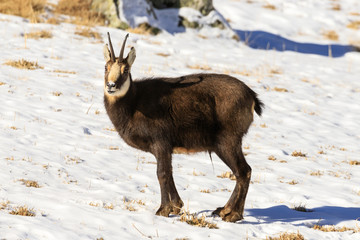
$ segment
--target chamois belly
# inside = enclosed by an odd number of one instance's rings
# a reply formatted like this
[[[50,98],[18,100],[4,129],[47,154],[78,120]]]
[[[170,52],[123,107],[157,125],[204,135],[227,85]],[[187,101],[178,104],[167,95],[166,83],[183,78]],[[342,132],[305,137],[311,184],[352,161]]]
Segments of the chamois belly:
[[[202,152],[207,151],[209,150],[205,148],[192,148],[178,147],[174,147],[173,150],[173,154],[194,154],[198,152]]]

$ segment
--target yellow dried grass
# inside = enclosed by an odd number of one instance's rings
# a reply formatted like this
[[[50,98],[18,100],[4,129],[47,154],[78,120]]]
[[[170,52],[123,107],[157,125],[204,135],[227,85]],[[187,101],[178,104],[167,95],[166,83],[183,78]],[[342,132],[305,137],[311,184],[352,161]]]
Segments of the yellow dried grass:
[[[266,237],[266,240],[303,240],[305,239],[299,232],[295,233],[291,233],[283,232],[285,233],[281,233],[278,237]]]
[[[4,63],[6,65],[7,65],[18,68],[23,69],[33,70],[38,69],[43,69],[43,67],[39,65],[38,64],[37,62],[33,62],[25,60],[26,59],[22,59],[20,60],[10,60]]]
[[[0,13],[19,16],[25,18],[29,19],[32,23],[36,23],[41,21],[40,18],[40,14],[44,12],[45,6],[47,1],[45,0],[1,0],[0,3]]]
[[[67,15],[74,17],[69,21],[72,23],[79,25],[91,26],[100,25],[105,25],[105,16],[91,9],[92,0],[60,0],[56,6],[55,9],[55,13]]]
[[[181,215],[179,221],[184,222],[190,225],[198,227],[213,229],[217,229],[218,228],[216,224],[206,221],[206,217],[203,215],[200,217],[199,217],[194,214],[189,213],[188,211],[184,211]]]

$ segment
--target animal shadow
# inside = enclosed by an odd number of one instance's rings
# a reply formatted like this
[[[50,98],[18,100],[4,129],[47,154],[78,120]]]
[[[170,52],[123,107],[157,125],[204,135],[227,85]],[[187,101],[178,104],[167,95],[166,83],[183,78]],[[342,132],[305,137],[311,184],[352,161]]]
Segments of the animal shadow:
[[[253,31],[235,30],[241,41],[250,47],[256,49],[270,50],[283,51],[293,51],[299,53],[321,55],[319,56],[335,57],[335,58],[344,56],[347,52],[360,52],[360,48],[352,45],[346,45],[332,44],[326,45],[310,43],[303,43],[290,40],[278,35],[263,31]]]
[[[335,225],[341,222],[360,219],[360,208],[349,207],[327,206],[320,207],[311,209],[307,212],[303,212],[297,211],[288,207],[284,205],[279,205],[268,208],[260,209],[261,208],[247,209],[245,211],[245,220],[247,216],[256,218],[261,223],[283,222],[292,223],[296,225],[303,225],[302,221],[307,222],[313,220],[322,224],[331,225]]]

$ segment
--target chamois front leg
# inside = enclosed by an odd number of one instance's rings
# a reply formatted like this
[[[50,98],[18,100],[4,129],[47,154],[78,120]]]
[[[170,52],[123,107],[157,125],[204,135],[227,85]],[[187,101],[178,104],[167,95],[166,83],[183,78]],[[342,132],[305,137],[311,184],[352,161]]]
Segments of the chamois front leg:
[[[154,154],[157,160],[157,176],[159,181],[161,193],[161,207],[157,210],[156,215],[168,217],[170,213],[171,214],[178,214],[183,206],[183,202],[180,197],[176,189],[173,178],[171,162],[172,158],[171,156],[171,152],[167,152],[163,152]]]

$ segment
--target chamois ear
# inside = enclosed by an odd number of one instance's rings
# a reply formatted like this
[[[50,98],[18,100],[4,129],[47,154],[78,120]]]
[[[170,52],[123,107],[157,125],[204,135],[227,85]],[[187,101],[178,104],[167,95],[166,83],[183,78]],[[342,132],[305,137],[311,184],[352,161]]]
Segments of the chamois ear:
[[[109,52],[108,46],[106,43],[103,48],[104,59],[107,63],[111,58],[110,55],[110,50]]]
[[[131,66],[133,63],[136,57],[136,52],[134,47],[131,47],[131,49],[127,57],[126,58],[127,63]]]

